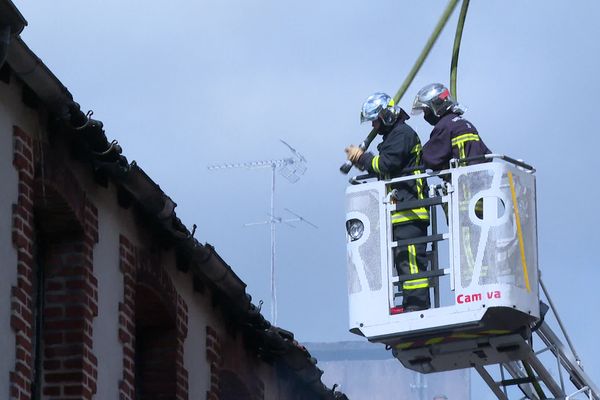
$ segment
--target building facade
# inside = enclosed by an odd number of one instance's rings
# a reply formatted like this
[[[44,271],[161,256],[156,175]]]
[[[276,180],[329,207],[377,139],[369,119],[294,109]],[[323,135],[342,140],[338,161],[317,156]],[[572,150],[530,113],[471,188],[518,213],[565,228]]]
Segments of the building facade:
[[[471,400],[471,385],[470,370],[466,369],[430,374],[423,374],[404,368],[400,362],[387,350],[380,344],[353,341],[351,342],[321,343],[306,343],[307,347],[313,355],[318,358],[320,368],[324,369],[323,382],[332,386],[336,384],[340,385],[340,389],[351,399],[359,399],[366,398],[374,400],[436,400],[440,399],[455,400]]]
[[[346,398],[324,386],[314,358],[295,340],[292,333],[270,325],[251,302],[244,283],[209,244],[201,244],[175,215],[175,204],[138,165],[127,160],[117,142],[108,142],[101,122],[82,112],[67,89],[19,37],[27,22],[9,0],[0,1],[0,208],[0,398],[20,399],[321,399]]]

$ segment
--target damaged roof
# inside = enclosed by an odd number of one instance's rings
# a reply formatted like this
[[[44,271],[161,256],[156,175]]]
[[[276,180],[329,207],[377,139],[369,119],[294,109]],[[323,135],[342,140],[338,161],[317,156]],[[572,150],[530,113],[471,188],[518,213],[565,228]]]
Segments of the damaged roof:
[[[69,91],[24,42],[19,36],[27,22],[10,0],[0,0],[0,66],[5,71],[7,63],[11,70],[49,111],[55,128],[70,138],[77,149],[81,160],[89,165],[97,181],[102,184],[110,181],[117,187],[119,203],[124,206],[134,205],[149,220],[161,240],[173,248],[177,257],[177,268],[192,275],[195,289],[201,290],[205,285],[211,288],[231,324],[244,333],[245,339],[254,349],[259,357],[267,362],[277,362],[285,366],[322,399],[346,399],[346,395],[326,387],[321,380],[322,371],[316,365],[316,361],[307,350],[294,339],[293,333],[271,325],[262,315],[259,308],[252,303],[245,284],[209,243],[201,244],[178,218],[175,211],[176,203],[134,162],[129,162],[116,141],[108,142],[101,120],[91,119],[91,113],[84,114]]]

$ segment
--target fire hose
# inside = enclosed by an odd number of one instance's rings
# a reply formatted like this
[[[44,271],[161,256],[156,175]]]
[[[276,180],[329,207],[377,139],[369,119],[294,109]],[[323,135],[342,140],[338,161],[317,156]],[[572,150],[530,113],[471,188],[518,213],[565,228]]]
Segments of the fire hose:
[[[459,0],[450,0],[438,22],[415,63],[399,89],[394,96],[394,101],[397,105],[414,79],[441,33],[457,4]],[[469,0],[464,0],[463,3],[455,37],[452,62],[451,67],[451,93],[455,94],[456,86],[456,72],[462,32],[468,6]],[[377,135],[377,130],[372,129],[368,135],[358,146],[361,150],[366,151],[371,143]],[[340,171],[347,175],[351,169],[353,164],[348,160],[340,167]]]

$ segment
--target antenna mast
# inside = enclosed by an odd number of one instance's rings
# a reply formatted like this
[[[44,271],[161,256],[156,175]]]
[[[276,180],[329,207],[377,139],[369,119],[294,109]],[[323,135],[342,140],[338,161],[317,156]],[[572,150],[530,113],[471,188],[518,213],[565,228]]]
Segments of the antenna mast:
[[[245,224],[244,226],[270,224],[271,238],[271,319],[272,325],[276,325],[277,315],[276,282],[275,277],[275,223],[285,223],[292,226],[290,222],[302,221],[316,228],[318,227],[286,208],[286,210],[296,218],[284,219],[275,216],[275,206],[274,197],[275,193],[276,171],[278,170],[280,174],[290,182],[295,184],[306,170],[306,160],[303,156],[287,143],[280,139],[283,144],[288,147],[293,156],[284,159],[264,160],[235,163],[226,163],[217,165],[213,165],[206,167],[211,171],[221,169],[246,168],[247,169],[261,169],[270,168],[272,176],[271,182],[270,205],[270,212],[268,220],[259,222]]]

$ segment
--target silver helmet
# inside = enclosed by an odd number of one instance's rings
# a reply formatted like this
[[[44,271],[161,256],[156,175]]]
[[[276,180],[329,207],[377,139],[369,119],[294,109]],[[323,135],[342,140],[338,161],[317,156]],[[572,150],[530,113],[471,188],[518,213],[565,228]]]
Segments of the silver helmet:
[[[368,121],[374,121],[379,117],[384,125],[389,126],[394,124],[401,112],[401,108],[395,105],[395,100],[385,93],[381,92],[377,92],[368,97],[362,106],[361,113],[361,123]]]
[[[425,110],[429,110],[437,117],[441,117],[449,111],[455,112],[462,115],[464,111],[452,97],[448,89],[443,84],[437,83],[432,83],[422,88],[417,94],[413,103],[411,114],[415,115],[425,111]]]

